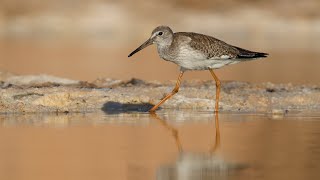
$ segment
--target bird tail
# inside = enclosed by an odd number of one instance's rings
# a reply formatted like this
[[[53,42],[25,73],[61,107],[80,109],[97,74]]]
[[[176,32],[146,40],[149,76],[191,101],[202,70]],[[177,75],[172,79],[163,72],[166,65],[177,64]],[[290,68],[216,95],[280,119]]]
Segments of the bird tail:
[[[249,59],[264,58],[268,56],[270,54],[261,52],[255,52],[244,49],[237,47],[234,46],[234,48],[235,48],[239,51],[239,55],[238,53],[237,58],[242,59]]]

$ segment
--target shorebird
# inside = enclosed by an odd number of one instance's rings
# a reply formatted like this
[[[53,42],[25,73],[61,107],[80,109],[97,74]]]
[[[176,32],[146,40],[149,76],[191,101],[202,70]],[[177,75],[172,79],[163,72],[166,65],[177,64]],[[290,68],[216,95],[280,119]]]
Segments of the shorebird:
[[[228,44],[225,42],[210,36],[205,35],[192,32],[178,32],[174,33],[170,27],[166,26],[158,26],[153,30],[149,39],[127,56],[130,57],[139,51],[152,44],[156,44],[159,56],[163,59],[174,63],[180,66],[180,72],[175,86],[171,93],[167,94],[160,102],[152,107],[149,112],[154,112],[162,104],[178,92],[184,72],[190,70],[209,70],[216,83],[215,113],[219,110],[220,81],[213,71],[214,69],[218,69],[224,66],[234,64],[245,61],[267,57],[268,53],[257,52],[251,51]]]

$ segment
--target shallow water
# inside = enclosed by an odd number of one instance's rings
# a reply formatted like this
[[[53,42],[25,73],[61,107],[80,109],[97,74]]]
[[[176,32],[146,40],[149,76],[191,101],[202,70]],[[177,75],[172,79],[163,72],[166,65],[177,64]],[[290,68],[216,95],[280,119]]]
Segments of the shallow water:
[[[320,179],[320,115],[290,113],[285,115],[253,114],[219,114],[221,145],[213,152],[212,148],[216,145],[214,115],[210,112],[188,111],[184,110],[174,111],[161,110],[156,117],[143,113],[122,113],[108,114],[104,113],[74,114],[44,114],[0,115],[0,179],[23,179],[27,180],[48,179],[124,179],[156,179],[160,180],[173,179]],[[182,152],[178,151],[181,144]]]

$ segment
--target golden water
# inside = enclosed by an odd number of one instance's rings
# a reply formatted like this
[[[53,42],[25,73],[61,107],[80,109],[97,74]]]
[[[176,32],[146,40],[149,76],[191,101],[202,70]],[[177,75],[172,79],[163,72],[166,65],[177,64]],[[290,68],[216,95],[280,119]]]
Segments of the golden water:
[[[210,154],[209,150],[215,143],[215,128],[214,117],[211,112],[199,112],[180,110],[178,111],[160,111],[158,115],[159,119],[144,113],[128,113],[110,114],[101,113],[81,114],[37,114],[15,115],[0,115],[0,179],[16,180],[21,179],[27,180],[74,179],[80,180],[95,179],[115,179],[119,180],[134,179],[144,180],[155,179],[214,179],[320,179],[320,120],[319,116],[295,114],[281,115],[235,114],[220,114],[221,147],[215,152]],[[183,151],[179,152],[177,145],[177,137],[180,141]],[[178,133],[176,138],[172,133],[172,129],[176,129]]]

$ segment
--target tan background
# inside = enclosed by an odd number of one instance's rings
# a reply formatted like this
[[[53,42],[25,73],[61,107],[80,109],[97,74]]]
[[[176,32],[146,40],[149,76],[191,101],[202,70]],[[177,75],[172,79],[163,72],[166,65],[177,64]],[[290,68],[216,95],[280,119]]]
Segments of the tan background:
[[[119,1],[105,0],[86,1],[82,0],[74,1],[48,1],[34,0],[30,1],[14,0],[0,0],[0,71],[7,71],[19,74],[48,74],[82,80],[93,80],[99,77],[104,77],[120,79],[140,78],[146,80],[175,80],[179,70],[176,65],[160,60],[154,47],[150,47],[130,58],[126,58],[129,53],[148,38],[154,27],[161,24],[169,25],[176,31],[193,31],[214,36],[231,44],[257,51],[270,52],[270,57],[262,61],[252,61],[223,68],[217,71],[218,76],[223,80],[237,80],[255,82],[266,82],[319,83],[319,60],[320,34],[320,2],[315,0],[301,1],[294,0],[266,1],[243,0],[239,1],[227,0],[201,1],[201,3],[192,0],[136,1],[123,0]],[[186,74],[185,79],[210,79],[208,72],[191,72]]]

